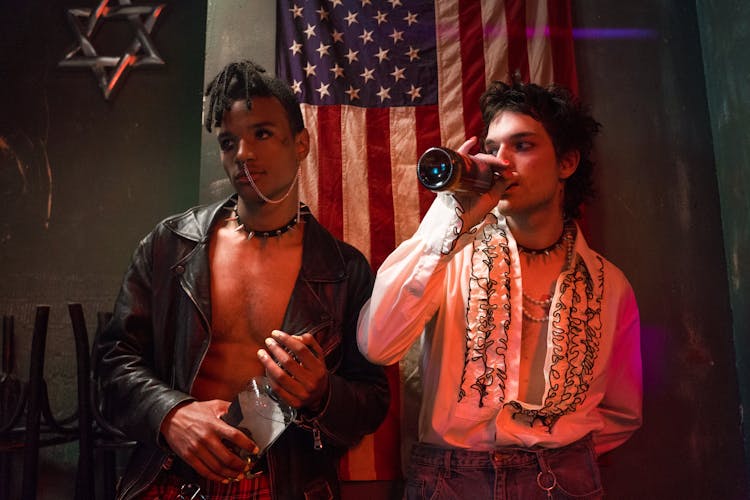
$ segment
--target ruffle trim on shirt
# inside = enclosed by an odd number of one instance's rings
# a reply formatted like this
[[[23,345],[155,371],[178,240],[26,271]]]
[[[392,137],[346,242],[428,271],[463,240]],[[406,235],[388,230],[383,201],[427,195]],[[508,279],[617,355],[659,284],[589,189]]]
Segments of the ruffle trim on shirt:
[[[489,221],[481,227],[482,234],[475,237],[467,307],[466,311],[467,325],[465,334],[466,352],[458,401],[466,403],[475,402],[475,407],[482,408],[487,404],[492,408],[499,408],[505,400],[506,368],[506,357],[511,310],[509,301],[510,293],[510,264],[508,237],[506,230],[498,225],[496,216],[488,214]]]
[[[548,388],[541,407],[529,408],[517,401],[506,401],[507,368],[506,364],[511,316],[511,260],[507,230],[493,218],[480,227],[481,235],[475,235],[467,306],[465,340],[466,352],[458,397],[459,413],[469,415],[478,410],[483,414],[494,409],[505,408],[511,410],[514,419],[528,422],[530,426],[540,423],[550,431],[559,418],[575,411],[585,401],[594,373],[594,365],[599,353],[602,330],[601,316],[604,275],[604,260],[596,255],[597,269],[590,269],[580,257],[576,257],[571,270],[564,275],[560,284],[559,295],[550,313],[552,350],[548,375]]]
[[[542,407],[538,409],[525,408],[521,403],[514,401],[508,403],[504,406],[513,411],[513,419],[527,421],[531,427],[537,422],[541,423],[549,432],[561,416],[574,412],[584,402],[594,374],[594,365],[599,353],[602,330],[601,316],[604,273],[604,263],[601,257],[597,256],[598,267],[593,278],[582,259],[577,259],[574,269],[565,275],[560,286],[560,297],[551,313],[553,350],[549,375],[549,386]],[[594,279],[599,280],[599,286],[595,286]]]

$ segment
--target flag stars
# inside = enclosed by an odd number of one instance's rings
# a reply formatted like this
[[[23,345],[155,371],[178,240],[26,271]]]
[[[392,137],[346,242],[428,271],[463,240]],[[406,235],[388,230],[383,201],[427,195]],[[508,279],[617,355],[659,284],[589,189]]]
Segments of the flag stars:
[[[289,9],[288,10],[293,14],[293,18],[302,17],[303,17],[303,7],[295,5],[293,5],[293,7]]]
[[[410,45],[409,50],[406,54],[409,58],[410,63],[416,59],[419,59],[419,49],[411,46]]]
[[[385,60],[389,60],[388,55],[389,50],[385,49],[379,48],[378,53],[374,56],[378,59],[379,63],[381,63]]]
[[[322,104],[340,103],[355,106],[414,106],[426,103],[434,98],[434,79],[421,72],[414,73],[413,65],[432,61],[432,53],[428,54],[417,40],[412,40],[411,27],[417,28],[428,20],[421,11],[403,0],[331,0],[315,2],[287,0],[286,22],[292,22],[292,30],[286,35],[287,57],[297,76],[297,81],[289,75],[290,86],[295,96],[306,102]]]
[[[334,67],[329,70],[330,71],[334,74],[334,79],[345,76],[344,75],[344,68],[343,68],[336,63],[335,63]]]
[[[301,49],[304,46],[296,41],[294,41],[292,45],[292,46],[289,47],[289,49],[292,53],[292,55],[294,55],[302,52]]]
[[[360,36],[359,34],[359,38],[362,39],[362,44],[365,45],[369,42],[370,42],[374,41],[372,37],[373,31],[367,31],[366,28]]]
[[[398,30],[394,28],[393,32],[390,36],[393,40],[394,45],[398,42],[403,40],[403,31],[398,31]]]
[[[325,95],[330,96],[330,94],[327,88],[331,85],[329,84],[324,84],[322,82],[318,89],[315,90],[320,94],[320,95],[321,100]]]
[[[329,13],[325,8],[321,7],[320,9],[316,10],[316,12],[318,15],[321,21],[326,20],[329,18]]]
[[[375,79],[373,75],[374,71],[374,69],[369,69],[365,68],[364,72],[359,75],[364,78],[364,83],[366,83],[370,80],[374,80]]]
[[[376,93],[376,95],[381,98],[380,99],[381,103],[383,103],[386,99],[390,99],[390,88],[385,88],[381,86],[379,92]]]
[[[324,44],[321,42],[316,50],[316,53],[317,51],[321,60],[324,55],[329,55],[329,51],[330,45]]]
[[[402,19],[407,22],[408,26],[411,26],[412,24],[417,23],[417,14],[414,14],[410,12],[408,12],[406,17]]]
[[[359,96],[360,89],[354,88],[354,87],[350,85],[348,90],[344,91],[349,97],[350,101],[353,101],[361,98]]]
[[[387,13],[382,12],[378,9],[377,15],[372,18],[377,21],[378,25],[388,22],[387,21]]]
[[[355,61],[358,61],[358,55],[359,51],[355,51],[350,48],[348,51],[347,55],[345,56],[350,64]]]
[[[358,13],[353,13],[349,11],[347,16],[344,19],[348,22],[347,26],[351,26],[354,23],[360,23],[357,19],[357,17]]]
[[[417,101],[415,100],[421,99],[421,91],[422,87],[415,87],[412,83],[410,91],[406,92],[406,94],[410,96],[412,102]]]

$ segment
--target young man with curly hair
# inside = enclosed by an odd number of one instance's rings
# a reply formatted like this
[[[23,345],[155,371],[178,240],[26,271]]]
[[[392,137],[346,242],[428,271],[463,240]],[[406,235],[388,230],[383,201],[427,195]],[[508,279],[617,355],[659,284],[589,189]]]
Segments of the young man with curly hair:
[[[590,154],[599,125],[566,89],[516,82],[492,82],[480,100],[485,126],[481,151],[473,157],[492,166],[496,179],[488,192],[440,192],[413,237],[402,243],[378,270],[373,294],[360,315],[358,335],[359,348],[370,361],[385,365],[400,361],[418,340],[423,391],[419,421],[419,441],[413,448],[406,478],[406,498],[524,498],[598,498],[603,495],[596,456],[622,444],[640,426],[642,393],[639,314],[633,290],[621,271],[588,246],[576,222],[581,204],[591,195],[593,165]],[[479,141],[473,137],[458,149],[464,155],[475,149]]]

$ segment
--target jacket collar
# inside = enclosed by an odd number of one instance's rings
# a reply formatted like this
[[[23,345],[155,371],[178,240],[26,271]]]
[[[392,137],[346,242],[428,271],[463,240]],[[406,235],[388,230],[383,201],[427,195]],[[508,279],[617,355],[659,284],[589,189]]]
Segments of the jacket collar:
[[[302,265],[300,275],[308,281],[327,282],[339,282],[346,278],[346,270],[344,260],[339,245],[333,236],[310,214],[306,219],[303,246]],[[167,218],[164,222],[165,226],[178,236],[197,243],[207,243],[210,236],[211,228],[218,220],[229,216],[231,208],[237,204],[237,193],[226,199],[209,205],[196,207],[176,216]]]
[[[194,207],[180,214],[167,218],[164,222],[165,226],[177,235],[188,240],[196,242],[207,242],[210,234],[210,229],[216,220],[221,216],[228,216],[229,212],[228,208],[233,206],[236,202],[236,194],[227,199],[205,206]]]

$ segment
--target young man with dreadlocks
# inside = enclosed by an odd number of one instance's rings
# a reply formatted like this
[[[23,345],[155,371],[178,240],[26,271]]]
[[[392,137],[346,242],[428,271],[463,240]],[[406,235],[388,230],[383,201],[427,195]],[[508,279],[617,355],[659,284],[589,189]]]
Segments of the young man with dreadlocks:
[[[138,443],[119,488],[119,498],[338,498],[337,461],[345,450],[381,424],[390,401],[384,369],[367,362],[356,349],[356,324],[358,312],[371,293],[372,273],[364,255],[327,232],[298,199],[299,170],[309,150],[309,139],[296,98],[289,87],[250,61],[228,64],[207,87],[206,129],[216,129],[222,163],[236,194],[223,202],[192,209],[164,220],[138,245],[115,305],[114,317],[97,341],[98,372],[104,388],[112,398],[117,426]],[[248,463],[232,451],[253,451],[256,445],[247,435],[219,419],[252,377],[266,375],[275,394],[297,410],[298,417],[257,463]]]
[[[621,444],[641,425],[641,373],[639,314],[632,288],[621,271],[588,246],[576,222],[580,204],[591,194],[593,164],[589,156],[599,125],[570,93],[558,87],[546,88],[514,81],[510,84],[493,82],[480,100],[485,126],[482,151],[473,158],[490,165],[497,177],[488,193],[439,193],[414,236],[400,245],[378,270],[371,300],[363,307],[358,326],[359,349],[372,361],[387,365],[401,360],[418,338],[423,391],[418,444],[413,448],[407,474],[406,498],[485,499],[601,498],[602,490],[596,456]],[[473,137],[458,150],[467,155],[478,143]]]

